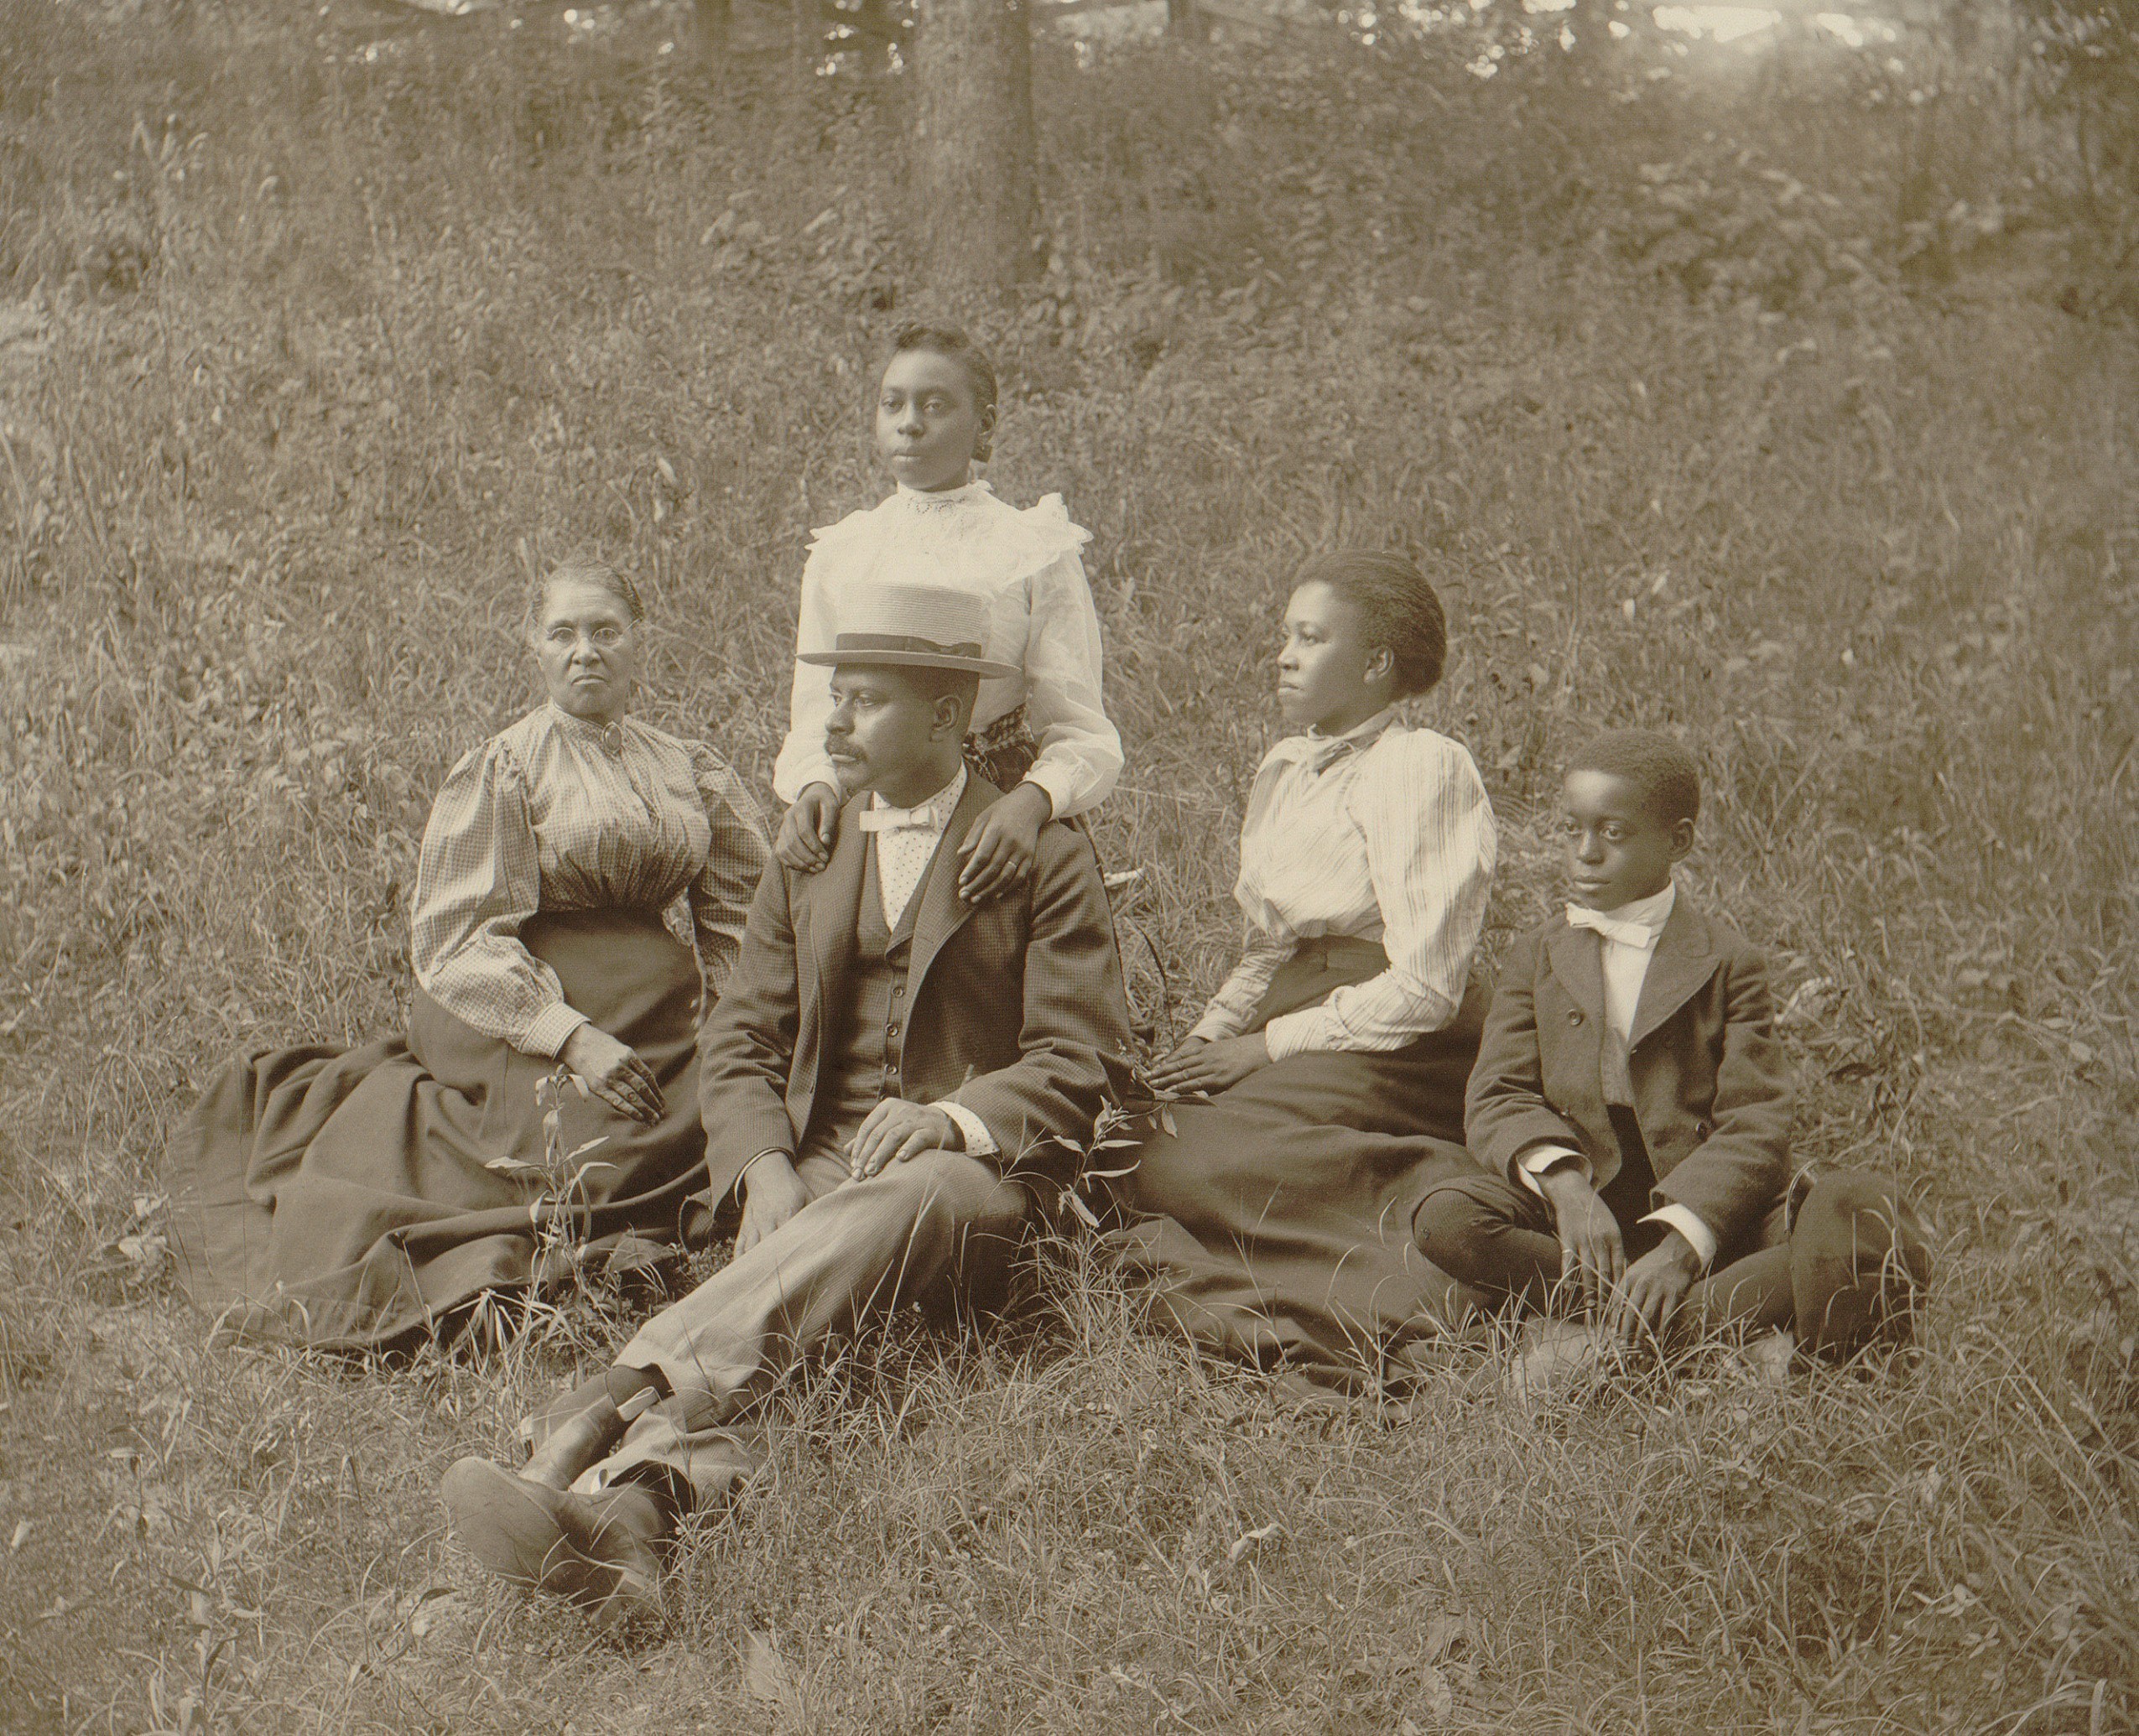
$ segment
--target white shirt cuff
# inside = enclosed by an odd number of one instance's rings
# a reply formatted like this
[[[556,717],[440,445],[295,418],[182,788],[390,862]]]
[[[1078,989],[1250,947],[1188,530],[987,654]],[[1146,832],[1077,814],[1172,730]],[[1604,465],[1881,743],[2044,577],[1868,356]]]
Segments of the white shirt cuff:
[[[1049,798],[1051,819],[1062,819],[1075,798],[1077,777],[1074,769],[1036,761],[1019,782],[1033,783]]]
[[[1221,1040],[1241,1033],[1241,1021],[1229,1011],[1213,1003],[1187,1035],[1207,1042]]]
[[[1533,1193],[1543,1196],[1540,1177],[1564,1162],[1574,1162],[1586,1180],[1593,1180],[1594,1172],[1587,1156],[1574,1148],[1547,1143],[1536,1145],[1522,1153],[1517,1161],[1517,1173]]]
[[[1639,1221],[1659,1223],[1678,1231],[1693,1248],[1704,1271],[1712,1264],[1719,1247],[1716,1234],[1689,1207],[1673,1203],[1658,1208]]]
[[[811,783],[824,782],[837,792],[841,789],[833,762],[819,749],[799,759],[790,767],[776,768],[775,794],[790,806]]]
[[[1266,1022],[1262,1032],[1265,1047],[1272,1062],[1283,1061],[1293,1056],[1333,1047],[1328,1041],[1328,1022],[1324,1008],[1317,1005],[1280,1016]]]
[[[966,1106],[950,1099],[940,1099],[934,1105],[950,1116],[963,1135],[965,1152],[977,1158],[996,1156],[999,1149],[981,1118]]]
[[[737,1173],[733,1189],[740,1198],[748,1175],[757,1163],[768,1156],[779,1155],[792,1162],[791,1156],[782,1147],[768,1147],[753,1155]]]
[[[591,1021],[560,1000],[544,1008],[527,1027],[523,1047],[524,1053],[553,1059],[556,1058],[577,1028]]]

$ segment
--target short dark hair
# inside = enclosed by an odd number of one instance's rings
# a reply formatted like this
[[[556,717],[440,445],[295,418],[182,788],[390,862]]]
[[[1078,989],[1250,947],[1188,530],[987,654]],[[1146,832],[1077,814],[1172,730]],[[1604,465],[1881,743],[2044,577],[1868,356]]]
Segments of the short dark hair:
[[[963,330],[949,325],[915,321],[903,325],[894,334],[884,365],[904,352],[923,351],[939,355],[956,364],[966,376],[973,391],[977,408],[985,418],[997,410],[998,398],[998,377],[991,359]],[[991,441],[984,431],[976,445],[976,460],[984,461],[989,456]]]
[[[1293,580],[1294,590],[1313,582],[1327,585],[1359,610],[1371,642],[1391,651],[1397,698],[1427,694],[1441,680],[1448,653],[1445,612],[1436,592],[1416,564],[1399,554],[1361,550],[1340,550],[1313,557],[1301,567]]]
[[[1672,737],[1652,730],[1626,729],[1606,731],[1590,737],[1569,757],[1566,773],[1585,771],[1601,772],[1628,781],[1638,787],[1643,803],[1652,815],[1667,824],[1697,820],[1702,799],[1699,767],[1689,751]]]

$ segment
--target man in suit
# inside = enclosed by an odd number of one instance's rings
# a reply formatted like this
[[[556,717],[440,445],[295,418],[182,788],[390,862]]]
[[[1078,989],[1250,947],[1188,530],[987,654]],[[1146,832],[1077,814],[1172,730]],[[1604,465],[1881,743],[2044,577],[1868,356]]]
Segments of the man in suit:
[[[609,1369],[532,1418],[533,1457],[518,1473],[474,1458],[454,1465],[440,1489],[459,1538],[484,1567],[512,1581],[565,1596],[607,1621],[648,1607],[679,1513],[723,1498],[755,1467],[752,1414],[785,1371],[826,1338],[915,1299],[969,1295],[981,1276],[1000,1272],[1042,1188],[1070,1180],[1131,1053],[1127,1015],[1106,891],[1089,841],[1059,824],[1043,829],[1031,876],[1012,893],[976,906],[960,897],[957,843],[1000,792],[966,770],[960,754],[980,677],[1016,673],[981,657],[984,604],[951,590],[884,586],[857,605],[834,651],[808,658],[833,666],[827,748],[849,794],[829,865],[814,875],[773,865],[759,886],[737,965],[701,1037],[701,1103],[714,1198],[740,1206],[735,1259],[697,1290],[647,1323]]]
[[[1893,1184],[1860,1172],[1835,1172],[1792,1189],[1788,1063],[1776,1037],[1766,960],[1742,935],[1680,894],[1671,871],[1691,850],[1700,795],[1698,767],[1669,737],[1629,730],[1594,738],[1569,763],[1562,798],[1573,903],[1512,948],[1488,1016],[1466,1102],[1466,1143],[1486,1173],[1448,1178],[1425,1198],[1414,1220],[1418,1245],[1435,1264],[1463,1281],[1541,1312],[1563,1296],[1580,1302],[1620,1341],[1687,1337],[1726,1325],[1787,1329],[1824,1354],[1848,1354],[1888,1322],[1902,1328],[1929,1264],[1919,1226]]]

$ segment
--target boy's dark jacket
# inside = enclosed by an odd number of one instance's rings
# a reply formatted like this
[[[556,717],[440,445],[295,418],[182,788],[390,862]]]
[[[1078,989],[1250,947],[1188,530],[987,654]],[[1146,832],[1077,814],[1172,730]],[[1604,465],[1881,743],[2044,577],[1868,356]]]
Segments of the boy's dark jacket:
[[[1109,904],[1090,841],[1056,822],[1041,829],[1033,872],[1023,886],[977,907],[957,897],[958,843],[1001,792],[971,775],[917,896],[898,1094],[921,1104],[954,1095],[984,1122],[1000,1149],[997,1165],[1066,1177],[1076,1172],[1099,1115],[1126,1081],[1132,1042]],[[808,1127],[855,958],[868,839],[858,823],[865,795],[846,803],[830,863],[820,874],[797,873],[774,860],[759,883],[737,964],[700,1034],[700,1102],[707,1139],[710,1199],[723,1199],[749,1160],[767,1149],[796,1153]]]
[[[1688,1206],[1715,1231],[1721,1250],[1762,1242],[1764,1220],[1782,1204],[1789,1182],[1788,1132],[1793,1107],[1787,1060],[1775,1036],[1767,969],[1762,954],[1730,927],[1693,908],[1682,888],[1652,954],[1630,1034],[1629,1062],[1636,1113],[1658,1181],[1652,1203]],[[1600,1189],[1619,1172],[1621,1155],[1603,1100],[1602,1044],[1607,1035],[1599,938],[1557,916],[1521,938],[1510,949],[1489,1014],[1466,1099],[1466,1144],[1480,1162],[1521,1186],[1515,1160],[1538,1142],[1566,1143],[1586,1154]]]

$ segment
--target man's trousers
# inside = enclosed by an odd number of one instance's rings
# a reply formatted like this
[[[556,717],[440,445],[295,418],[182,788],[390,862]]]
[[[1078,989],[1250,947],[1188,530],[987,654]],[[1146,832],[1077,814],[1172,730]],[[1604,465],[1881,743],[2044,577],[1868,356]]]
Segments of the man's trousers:
[[[1005,1179],[990,1162],[938,1149],[855,1182],[841,1157],[811,1155],[795,1167],[811,1199],[794,1218],[646,1323],[617,1357],[617,1367],[660,1371],[672,1395],[634,1419],[617,1448],[573,1484],[580,1494],[594,1493],[622,1476],[666,1469],[704,1503],[721,1498],[758,1463],[752,1411],[799,1359],[836,1335],[852,1333],[910,1301],[949,1302],[996,1292],[1020,1240],[1032,1202],[1023,1184]]]

